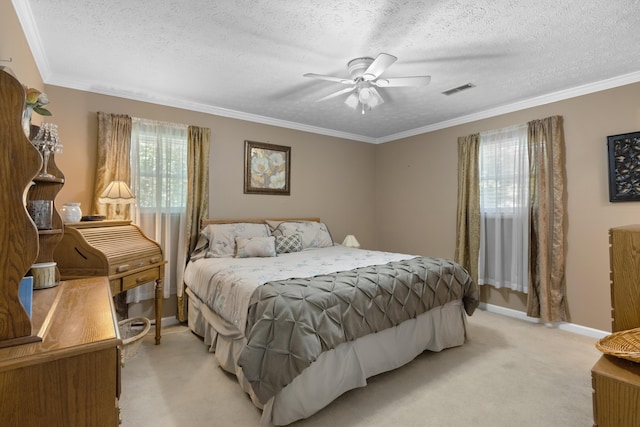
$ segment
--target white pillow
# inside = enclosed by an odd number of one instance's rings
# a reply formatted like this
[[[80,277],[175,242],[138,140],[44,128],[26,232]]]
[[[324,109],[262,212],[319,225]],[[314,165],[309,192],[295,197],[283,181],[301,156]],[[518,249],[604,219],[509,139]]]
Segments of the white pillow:
[[[236,243],[237,249],[236,256],[237,258],[258,257],[276,257],[275,236],[269,236],[267,237],[236,237]]]
[[[285,221],[281,222],[273,221],[267,221],[274,236],[289,236],[295,234],[300,234],[302,241],[302,249],[330,247],[334,245],[333,240],[327,226],[324,223],[312,221]]]
[[[211,224],[207,226],[203,233],[208,237],[209,242],[207,252],[205,256],[208,258],[225,257],[234,257],[236,253],[236,237],[266,237],[270,236],[270,232],[269,228],[266,224],[256,223],[243,223],[216,224]]]

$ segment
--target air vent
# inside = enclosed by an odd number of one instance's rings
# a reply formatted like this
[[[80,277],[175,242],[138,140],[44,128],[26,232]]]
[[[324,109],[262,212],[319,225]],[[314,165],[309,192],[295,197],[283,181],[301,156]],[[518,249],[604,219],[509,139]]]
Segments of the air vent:
[[[471,83],[467,83],[467,84],[442,92],[443,94],[448,96],[462,91],[465,90],[475,87],[476,86]]]

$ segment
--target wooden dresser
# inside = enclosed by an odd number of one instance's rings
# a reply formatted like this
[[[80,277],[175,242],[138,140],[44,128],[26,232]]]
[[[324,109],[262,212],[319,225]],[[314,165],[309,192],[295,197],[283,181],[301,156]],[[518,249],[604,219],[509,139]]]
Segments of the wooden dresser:
[[[631,225],[622,227],[612,228],[609,233],[610,247],[610,266],[612,317],[612,332],[626,330],[640,327],[640,225]]]
[[[161,339],[161,326],[164,270],[166,262],[163,257],[160,245],[146,236],[140,229],[129,221],[108,220],[106,221],[94,221],[66,224],[63,238],[55,250],[54,257],[63,280],[97,276],[107,276],[114,296],[146,283],[155,282],[155,311],[156,331],[155,340],[158,345]]]
[[[57,287],[35,291],[32,322],[34,332],[42,341],[0,349],[0,426],[46,426],[117,426],[119,422],[118,400],[120,395],[120,348],[121,342],[108,280],[103,277],[62,282]]]
[[[62,229],[40,234],[27,212],[26,201],[36,199],[53,200],[63,181],[62,177],[36,183],[36,189],[28,190],[42,165],[42,157],[26,136],[22,121],[25,104],[25,91],[21,83],[10,73],[0,67],[0,203],[0,425],[25,427],[48,426],[118,426],[118,400],[120,392],[120,338],[108,281],[103,278],[62,283],[56,287],[34,291],[31,317],[22,305],[18,291],[22,279],[35,261],[50,255],[56,240],[62,236]]]
[[[594,426],[603,427],[640,427],[640,364],[622,359],[604,355],[592,368]],[[610,265],[612,316],[612,331],[616,332],[640,327],[640,225],[627,226],[612,228],[609,233],[610,245]]]

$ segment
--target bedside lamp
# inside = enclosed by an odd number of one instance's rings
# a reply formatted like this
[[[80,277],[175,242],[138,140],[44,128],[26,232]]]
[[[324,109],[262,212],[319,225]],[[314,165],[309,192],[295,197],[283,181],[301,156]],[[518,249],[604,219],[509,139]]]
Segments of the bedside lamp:
[[[348,247],[359,248],[360,246],[359,242],[358,241],[355,237],[354,235],[347,235],[344,240],[342,244],[344,246]]]
[[[100,196],[98,200],[100,203],[109,204],[116,204],[116,214],[115,219],[123,219],[124,215],[121,213],[120,206],[122,204],[131,204],[135,202],[135,197],[127,184],[123,181],[112,181],[103,192]]]

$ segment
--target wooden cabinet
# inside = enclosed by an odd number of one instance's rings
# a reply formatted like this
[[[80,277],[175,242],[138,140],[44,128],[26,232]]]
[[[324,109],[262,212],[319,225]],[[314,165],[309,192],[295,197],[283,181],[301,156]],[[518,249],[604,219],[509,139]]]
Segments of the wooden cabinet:
[[[640,427],[640,364],[606,355],[601,357],[592,370],[594,426],[603,427]],[[640,327],[640,224],[613,228],[609,231],[610,246],[610,275],[612,329],[613,333]]]
[[[605,355],[596,363],[592,370],[593,401],[594,415],[594,426],[601,427],[640,427],[640,364],[611,356]]]
[[[612,325],[612,331],[615,332],[640,327],[640,225],[623,226],[610,229],[610,250]]]
[[[53,222],[60,231],[39,234],[26,209],[27,200],[33,197],[52,200],[63,182],[60,176],[37,182],[34,190],[29,189],[32,181],[41,168],[43,158],[25,135],[22,124],[22,115],[25,104],[25,91],[19,81],[5,70],[0,69],[0,210],[0,426],[117,426],[119,417],[117,403],[120,391],[120,339],[107,278],[66,282],[57,287],[34,291],[31,319],[18,298],[20,281],[39,256],[40,244],[42,257],[51,256],[56,239],[62,236],[61,223]]]
[[[117,426],[119,422],[118,400],[120,393],[120,348],[121,342],[108,281],[106,277],[61,282],[58,287],[40,290],[34,293],[33,318],[34,330],[43,341],[0,349],[0,426]]]

